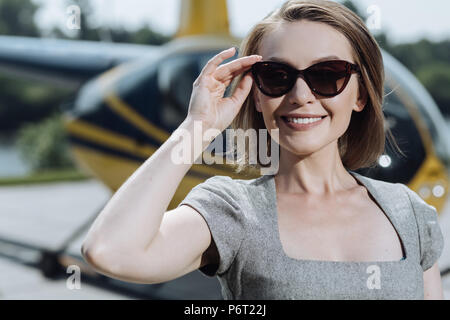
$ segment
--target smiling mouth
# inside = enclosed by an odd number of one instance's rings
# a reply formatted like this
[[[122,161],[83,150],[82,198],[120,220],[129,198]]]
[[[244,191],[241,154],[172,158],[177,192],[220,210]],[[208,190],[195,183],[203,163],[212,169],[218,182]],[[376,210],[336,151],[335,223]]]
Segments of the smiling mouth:
[[[284,116],[281,116],[282,119],[286,122],[288,122],[288,117]],[[327,117],[326,114],[325,116],[322,116],[321,119],[325,119],[323,118]]]
[[[312,120],[308,118],[299,118],[302,119],[308,119],[308,120],[304,122],[301,120],[302,122],[297,122],[298,120],[293,121],[295,120],[288,121],[288,117],[284,116],[280,116],[284,124],[291,129],[298,131],[303,131],[308,130],[320,125],[324,120],[327,116],[325,116],[314,118],[317,120]]]

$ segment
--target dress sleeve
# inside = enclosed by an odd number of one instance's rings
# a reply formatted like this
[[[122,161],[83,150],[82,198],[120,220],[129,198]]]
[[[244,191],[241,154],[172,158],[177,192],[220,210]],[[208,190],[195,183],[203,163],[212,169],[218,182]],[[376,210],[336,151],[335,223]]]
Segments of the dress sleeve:
[[[239,249],[244,236],[244,223],[241,203],[243,194],[238,185],[229,176],[214,176],[195,186],[180,203],[178,207],[184,204],[190,206],[200,213],[206,222],[210,230],[212,238],[216,245],[219,256],[219,265],[207,265],[198,269],[205,275],[211,277],[225,273],[230,267]]]
[[[443,251],[444,243],[443,235],[438,222],[438,216],[435,207],[428,204],[416,193],[404,184],[403,185],[406,190],[412,205],[418,226],[420,243],[421,261],[420,261],[423,271],[425,271],[432,267],[438,259]]]

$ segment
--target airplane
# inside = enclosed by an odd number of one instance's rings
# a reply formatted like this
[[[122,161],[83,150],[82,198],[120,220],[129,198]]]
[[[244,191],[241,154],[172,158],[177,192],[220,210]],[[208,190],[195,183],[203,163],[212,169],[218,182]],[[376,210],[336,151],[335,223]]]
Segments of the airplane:
[[[186,117],[193,83],[208,60],[221,51],[232,46],[239,47],[241,39],[230,34],[226,0],[183,0],[180,12],[180,25],[173,40],[161,46],[126,44],[4,36],[0,36],[0,72],[11,74],[77,90],[76,95],[68,99],[61,107],[73,157],[80,169],[97,178],[114,193],[136,169],[157,150]],[[376,179],[406,184],[441,213],[448,193],[449,179],[447,172],[450,160],[450,150],[444,118],[430,95],[415,77],[403,65],[387,52],[382,50],[386,73],[385,90],[387,94],[383,108],[386,124],[390,128],[406,157],[399,155],[387,142],[385,154],[380,157],[376,168],[363,168],[354,171]],[[174,209],[194,186],[215,175],[227,175],[233,178],[254,178],[260,175],[255,171],[247,171],[237,174],[230,163],[194,164],[182,181],[167,209]],[[42,263],[44,274],[50,276],[54,273],[56,260],[60,261],[62,250],[56,253],[44,251]],[[238,57],[238,51],[233,58],[227,59],[225,63]],[[199,277],[198,282],[207,280]]]

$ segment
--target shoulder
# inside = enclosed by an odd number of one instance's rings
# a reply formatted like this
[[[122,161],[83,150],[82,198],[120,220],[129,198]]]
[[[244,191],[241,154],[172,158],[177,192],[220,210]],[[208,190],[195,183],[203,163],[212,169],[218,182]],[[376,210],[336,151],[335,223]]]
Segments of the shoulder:
[[[229,176],[221,175],[215,175],[211,177],[205,180],[206,181],[224,183],[230,184],[249,185],[256,185],[261,183],[267,176],[261,176],[257,178],[249,179],[243,179],[233,178]]]
[[[424,271],[425,271],[432,267],[438,259],[443,251],[444,245],[444,240],[442,231],[439,225],[438,213],[435,207],[429,204],[416,193],[407,186],[402,184],[403,187],[409,199],[413,213],[416,219],[419,235],[419,240],[421,256],[421,259],[420,263]]]
[[[236,211],[239,211],[239,215],[242,222],[247,221],[258,222],[258,216],[267,210],[267,204],[273,202],[270,180],[271,176],[264,175],[257,178],[247,179],[233,178],[229,176],[216,175],[208,179],[193,189],[199,189],[197,193],[207,201],[212,201],[219,204],[225,202]]]
[[[192,188],[185,200],[191,199],[194,197],[200,201],[207,202],[213,204],[220,204],[227,203],[227,205],[237,210],[241,211],[244,206],[248,203],[249,198],[249,194],[252,194],[251,187],[256,179],[249,180],[241,179],[236,179],[229,176],[221,175],[216,175],[208,178],[204,181],[198,184]]]
[[[414,191],[406,185],[402,183],[392,183],[375,179],[360,175],[357,177],[365,183],[370,190],[377,195],[378,199],[385,204],[392,214],[393,217],[398,220],[401,224],[405,223],[409,226],[414,226],[418,232],[419,236],[419,243],[421,255],[421,265],[424,271],[431,267],[436,261],[443,250],[444,243],[443,239],[443,235],[439,225],[437,211],[435,207],[429,204]]]
[[[356,174],[357,179],[365,186],[368,191],[379,204],[392,213],[393,217],[404,219],[409,219],[413,218],[412,203],[408,195],[407,188],[412,192],[408,187],[401,183],[389,182],[368,177],[360,174]]]
[[[204,181],[194,187],[194,189],[203,189],[214,192],[218,194],[226,194],[230,196],[239,196],[242,192],[242,188],[241,184],[238,179],[234,179],[228,176],[220,175],[216,175],[208,178]]]
[[[388,199],[392,197],[406,197],[406,193],[404,188],[405,186],[404,184],[391,182],[376,179],[354,172],[353,173],[357,178],[371,193],[376,192],[380,196],[382,200]]]
[[[196,186],[198,187],[209,187],[217,189],[221,189],[230,193],[231,194],[237,194],[243,196],[248,192],[252,193],[255,189],[260,188],[265,188],[268,176],[262,176],[257,178],[249,179],[241,179],[233,178],[229,176],[219,175],[215,175],[205,180],[205,181]]]
[[[434,206],[430,205],[421,197],[414,191],[407,186],[408,185],[400,184],[407,195],[413,207],[416,209],[420,208],[421,209],[428,209],[426,210],[436,211],[436,209]]]
[[[402,183],[396,183],[388,182],[371,178],[358,174],[357,173],[359,179],[368,187],[369,191],[375,192],[379,196],[380,200],[387,202],[391,202],[394,207],[398,210],[408,208],[417,216],[429,215],[437,215],[436,208],[430,205],[414,191],[406,185]]]

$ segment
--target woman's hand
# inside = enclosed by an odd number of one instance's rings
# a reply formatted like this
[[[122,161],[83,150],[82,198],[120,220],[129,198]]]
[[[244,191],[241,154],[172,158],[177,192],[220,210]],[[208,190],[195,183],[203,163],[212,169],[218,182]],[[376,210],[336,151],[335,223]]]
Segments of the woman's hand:
[[[225,98],[223,96],[227,87],[232,81],[238,75],[249,70],[252,65],[263,57],[256,55],[242,57],[231,62],[221,65],[222,61],[233,56],[235,52],[235,47],[221,52],[209,60],[193,84],[193,90],[189,104],[189,108],[187,117],[193,120],[201,120],[203,127],[219,129],[221,131],[225,130],[231,123],[236,116],[249,93],[252,86],[253,80],[250,73],[247,73],[241,80],[232,96]]]

